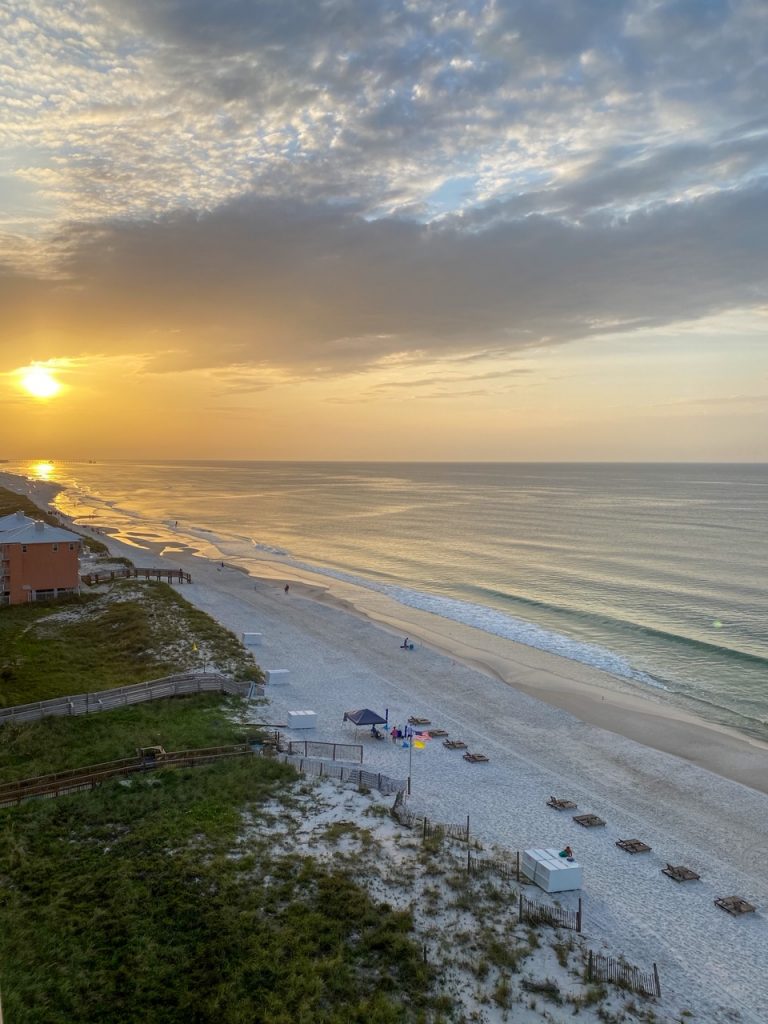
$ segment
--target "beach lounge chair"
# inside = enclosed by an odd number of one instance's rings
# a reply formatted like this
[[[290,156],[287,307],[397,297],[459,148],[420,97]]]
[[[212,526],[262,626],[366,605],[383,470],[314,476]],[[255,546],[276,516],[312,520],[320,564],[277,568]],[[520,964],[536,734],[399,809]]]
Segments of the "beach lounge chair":
[[[429,725],[432,723],[429,719],[421,717],[411,716],[408,720],[409,724],[423,726]]]
[[[605,826],[606,822],[598,816],[594,814],[586,814],[578,816],[573,816],[572,820],[586,828]]]
[[[481,763],[488,762],[489,758],[485,754],[479,753],[472,753],[468,752],[463,755],[464,759],[472,763]]]
[[[443,741],[443,746],[449,749],[453,750],[462,749],[466,749],[467,744],[463,741],[459,740],[453,740],[447,739]]]
[[[619,839],[615,845],[621,849],[631,854],[643,853],[651,851],[651,847],[638,839]]]
[[[754,906],[739,896],[730,896],[717,899],[714,901],[715,905],[735,916],[756,911]]]
[[[572,809],[576,809],[578,805],[574,802],[569,800],[556,798],[552,795],[547,802],[548,806],[559,811]]]
[[[682,865],[675,866],[668,863],[665,868],[662,869],[662,873],[678,882],[700,879],[700,875],[695,872],[691,869]]]
[[[445,737],[449,735],[448,731],[443,729],[430,729],[430,733],[431,737],[436,738]]]

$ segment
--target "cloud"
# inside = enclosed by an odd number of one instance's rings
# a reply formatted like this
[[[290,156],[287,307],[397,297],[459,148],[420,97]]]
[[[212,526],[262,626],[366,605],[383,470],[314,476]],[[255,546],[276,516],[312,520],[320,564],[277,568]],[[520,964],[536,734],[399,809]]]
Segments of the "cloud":
[[[595,213],[576,224],[555,216],[535,215],[468,229],[462,216],[427,225],[387,217],[372,221],[333,203],[308,204],[257,198],[232,202],[206,215],[179,214],[146,222],[122,222],[75,226],[58,240],[67,257],[61,267],[69,282],[0,277],[0,300],[16,335],[55,328],[98,341],[99,351],[157,352],[147,368],[157,371],[237,365],[311,375],[346,372],[382,364],[395,356],[419,360],[484,352],[511,353],[579,338],[676,323],[767,302],[768,258],[763,236],[768,184],[762,180],[739,192],[721,192],[640,211],[620,220]]]
[[[345,197],[373,216],[399,209],[429,219],[429,197],[452,177],[469,181],[466,202],[521,196],[558,186],[564,173],[577,166],[606,185],[603,200],[624,211],[654,188],[674,191],[708,179],[719,156],[708,153],[728,129],[736,140],[763,114],[768,69],[760,57],[768,45],[768,20],[758,0],[665,0],[576,0],[566,5],[554,0],[480,0],[469,5],[448,0],[303,3],[299,0],[142,0],[63,7],[41,0],[29,18],[29,0],[10,0],[0,17],[4,38],[4,72],[9,101],[0,129],[20,178],[39,189],[41,224],[56,206],[59,220],[154,216],[182,209],[209,210],[249,192],[310,202]],[[744,169],[720,162],[717,187],[730,187]],[[562,198],[589,202],[588,183]],[[609,171],[614,160],[624,167],[614,182]]]
[[[9,156],[0,171],[24,198],[24,215],[0,242],[4,359],[48,358],[58,338],[77,337],[87,351],[153,353],[151,372],[244,367],[258,388],[264,370],[309,377],[408,360],[477,358],[617,331],[638,331],[765,303],[768,126],[763,104],[768,87],[768,20],[761,0],[478,0],[469,4],[450,0],[329,0],[321,4],[289,0],[106,0],[85,6],[11,0],[0,11],[7,102],[0,129]]]

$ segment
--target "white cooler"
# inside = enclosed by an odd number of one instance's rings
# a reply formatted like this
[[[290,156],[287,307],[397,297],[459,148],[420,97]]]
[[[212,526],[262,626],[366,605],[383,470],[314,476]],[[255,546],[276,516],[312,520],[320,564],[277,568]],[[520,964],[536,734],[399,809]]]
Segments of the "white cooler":
[[[312,710],[297,710],[287,712],[287,729],[310,729],[316,727],[317,714]]]
[[[570,860],[559,856],[559,849],[533,849],[524,851],[521,862],[522,870],[527,877],[546,892],[550,893],[580,889],[582,885],[582,868],[575,860]]]
[[[268,684],[277,685],[288,684],[289,670],[285,669],[265,669],[265,679]]]

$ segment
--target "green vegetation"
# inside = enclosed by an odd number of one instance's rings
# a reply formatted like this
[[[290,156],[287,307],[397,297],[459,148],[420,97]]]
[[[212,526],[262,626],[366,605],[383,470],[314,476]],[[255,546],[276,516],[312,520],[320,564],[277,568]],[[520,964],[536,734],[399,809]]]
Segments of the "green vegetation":
[[[375,906],[364,891],[344,876],[297,855],[276,855],[269,840],[258,835],[259,806],[287,791],[294,775],[286,767],[263,758],[248,758],[185,771],[160,771],[78,796],[30,803],[4,813],[0,841],[0,918],[0,981],[7,1018],[17,1024],[128,1024],[138,1021],[291,1024],[346,1024],[357,1021],[375,1024],[422,1020],[430,972],[410,936],[410,913]],[[246,808],[255,824],[248,838],[238,841]]]
[[[0,980],[5,1018],[19,1024],[131,1024],[138,1020],[211,1024],[392,1024],[443,1019],[428,1001],[431,973],[411,936],[411,913],[377,905],[345,874],[282,848],[258,827],[274,817],[275,804],[292,805],[297,781],[292,769],[268,758],[244,757],[186,770],[164,769],[105,784],[91,792],[0,810]],[[167,584],[122,579],[97,592],[59,602],[0,608],[0,705],[9,705],[133,683],[205,665],[246,678],[260,678],[260,671],[236,637],[190,605]],[[0,781],[26,777],[131,756],[139,746],[163,745],[167,750],[235,743],[247,738],[240,700],[209,694],[148,703],[92,715],[0,726]],[[40,518],[40,511],[14,496],[12,505]],[[370,840],[369,831],[354,829],[355,838]],[[354,830],[345,822],[337,839]]]
[[[253,726],[247,730],[237,722],[240,700],[214,694],[203,694],[133,705],[124,709],[70,718],[48,718],[33,722],[9,723],[0,728],[0,782],[46,774],[132,756],[138,747],[161,745],[168,751],[200,747],[222,746],[243,742],[256,731]]]
[[[260,679],[261,672],[235,635],[186,602],[170,585],[153,581],[116,580],[105,593],[87,594],[57,602],[10,606],[0,609],[0,707],[136,683],[203,666],[233,673],[239,679]]]

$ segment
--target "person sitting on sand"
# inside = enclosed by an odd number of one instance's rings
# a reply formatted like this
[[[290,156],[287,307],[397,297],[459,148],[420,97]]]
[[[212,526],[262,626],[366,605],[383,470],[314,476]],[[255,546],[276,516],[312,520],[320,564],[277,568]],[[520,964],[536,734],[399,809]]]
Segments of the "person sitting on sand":
[[[408,649],[409,645],[409,637],[406,636],[402,644],[401,645],[401,649]]]

